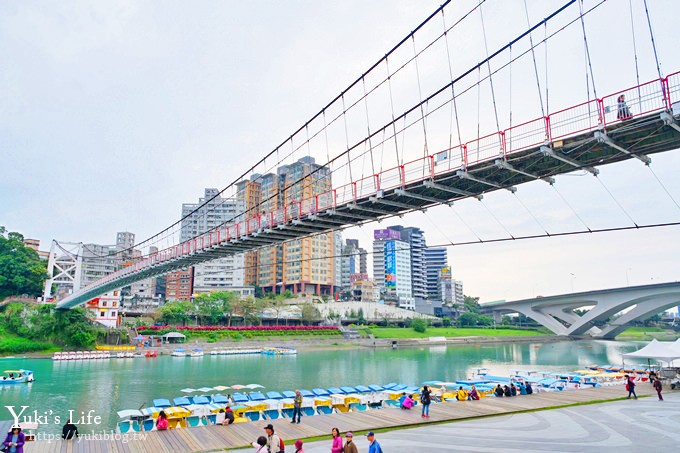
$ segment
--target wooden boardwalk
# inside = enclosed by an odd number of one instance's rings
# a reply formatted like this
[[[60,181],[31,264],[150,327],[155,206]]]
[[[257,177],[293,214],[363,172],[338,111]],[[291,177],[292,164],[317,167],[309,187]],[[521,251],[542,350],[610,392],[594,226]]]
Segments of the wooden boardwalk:
[[[393,408],[360,412],[302,417],[302,424],[292,424],[286,419],[272,421],[277,433],[291,443],[296,439],[318,436],[330,436],[331,428],[336,426],[342,432],[350,431],[359,432],[398,427],[413,427],[430,423],[452,421],[541,409],[547,409],[571,404],[620,398],[626,395],[625,388],[621,385],[606,388],[545,393],[509,398],[489,398],[478,401],[452,402],[432,404],[430,408],[431,418],[426,421],[421,418],[419,405],[409,411]],[[26,444],[25,451],[31,453],[179,453],[214,451],[247,446],[259,436],[264,434],[264,427],[270,421],[258,421],[224,426],[212,426],[144,433],[121,435],[108,434],[109,438],[87,439],[82,437],[76,441],[40,440]],[[654,393],[650,384],[636,386],[639,395],[648,395]]]

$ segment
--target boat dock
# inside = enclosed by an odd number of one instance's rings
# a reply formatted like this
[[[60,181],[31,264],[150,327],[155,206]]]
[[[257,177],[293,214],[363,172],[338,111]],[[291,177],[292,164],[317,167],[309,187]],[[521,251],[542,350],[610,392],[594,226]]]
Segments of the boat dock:
[[[109,439],[89,439],[82,437],[77,440],[65,441],[60,439],[51,441],[39,440],[26,444],[26,451],[33,453],[166,453],[209,452],[249,446],[251,442],[264,433],[263,427],[270,423],[288,444],[299,438],[303,439],[318,436],[330,436],[331,427],[338,427],[342,433],[347,431],[362,432],[386,428],[423,426],[428,424],[554,408],[576,404],[619,399],[627,395],[623,385],[600,388],[541,393],[532,395],[503,398],[486,398],[476,401],[437,403],[430,406],[430,420],[421,419],[419,405],[409,411],[393,408],[367,411],[303,417],[301,424],[291,424],[288,419],[268,420],[235,424],[228,426],[212,426],[143,433],[109,434]],[[656,395],[651,386],[645,383],[635,387],[639,396]]]

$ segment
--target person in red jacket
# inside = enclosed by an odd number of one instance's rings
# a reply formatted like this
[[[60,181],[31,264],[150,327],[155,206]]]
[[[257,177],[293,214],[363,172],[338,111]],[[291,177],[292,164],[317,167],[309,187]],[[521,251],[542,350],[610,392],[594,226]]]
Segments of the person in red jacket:
[[[662,389],[662,385],[660,380],[658,377],[654,380],[653,385],[654,388],[657,392],[659,401],[663,401],[663,398],[661,393]]]

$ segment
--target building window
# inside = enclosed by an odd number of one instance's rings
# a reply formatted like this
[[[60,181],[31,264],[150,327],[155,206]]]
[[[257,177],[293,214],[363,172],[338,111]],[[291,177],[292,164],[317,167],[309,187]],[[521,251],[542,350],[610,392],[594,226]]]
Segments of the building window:
[[[102,304],[103,307],[106,307],[107,306],[107,302],[105,301],[103,301]]]
[[[117,306],[117,302],[112,302],[112,307],[116,307]]]
[[[101,311],[100,313],[100,317],[105,317],[105,313],[106,313],[105,311]]]
[[[111,313],[111,317],[116,317],[116,311],[112,311]]]

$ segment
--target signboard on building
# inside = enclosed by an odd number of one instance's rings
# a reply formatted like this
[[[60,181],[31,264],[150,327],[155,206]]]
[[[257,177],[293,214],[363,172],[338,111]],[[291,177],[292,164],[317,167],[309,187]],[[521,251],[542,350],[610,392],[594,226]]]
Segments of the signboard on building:
[[[379,230],[374,230],[374,240],[388,240],[392,239],[399,240],[401,239],[401,235],[399,231],[388,229],[383,229]]]
[[[451,279],[451,267],[449,266],[450,267],[445,267],[441,269],[440,276],[443,279]]]
[[[367,281],[369,278],[367,273],[351,273],[350,276],[350,283],[353,284],[357,281]]]
[[[384,245],[385,273],[385,288],[396,288],[396,245],[395,241],[386,241]],[[385,231],[391,231],[390,229]]]

